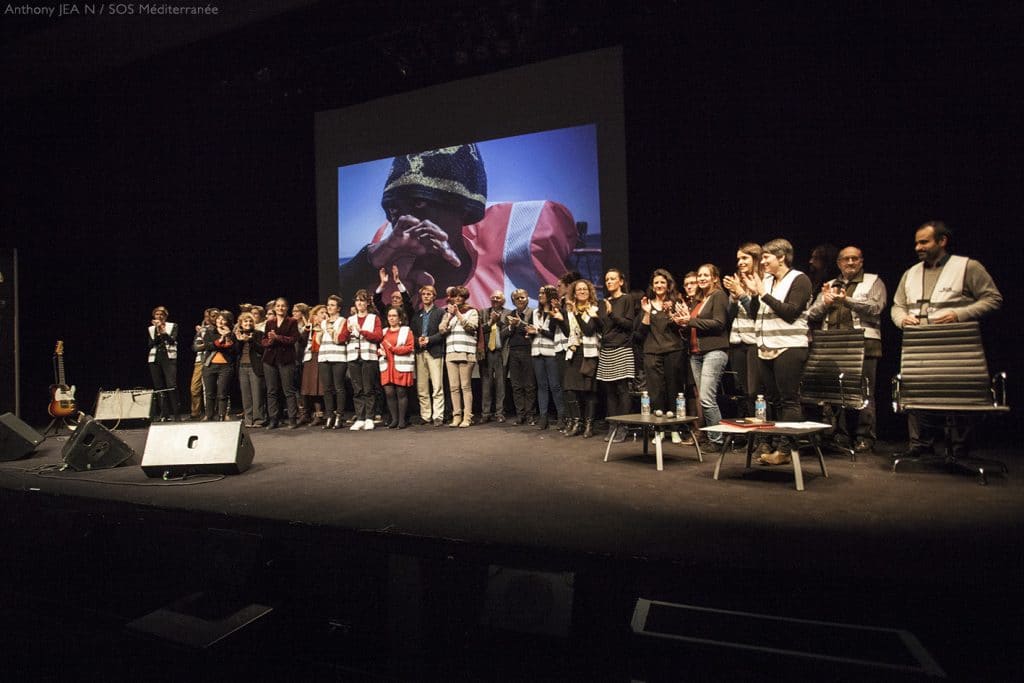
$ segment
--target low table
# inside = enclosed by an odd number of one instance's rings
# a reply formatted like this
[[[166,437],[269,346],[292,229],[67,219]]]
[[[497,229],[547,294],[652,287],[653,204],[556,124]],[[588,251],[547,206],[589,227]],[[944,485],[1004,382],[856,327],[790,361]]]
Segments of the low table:
[[[647,416],[638,413],[606,417],[606,421],[611,428],[608,439],[604,462],[608,461],[610,451],[616,434],[618,430],[630,427],[640,427],[643,438],[643,454],[648,455],[648,439],[653,440],[655,444],[656,464],[658,472],[663,470],[662,433],[676,431],[681,427],[686,427],[690,432],[696,447],[699,462],[703,462],[697,431],[694,426],[698,419],[696,416],[680,417],[658,417],[653,415]]]
[[[736,434],[745,434],[752,437],[760,435],[768,437],[785,436],[793,437],[795,443],[791,455],[796,490],[803,491],[804,487],[798,440],[802,438],[806,439],[809,445],[815,448],[823,476],[828,477],[827,471],[820,444],[820,435],[832,426],[821,423],[807,422],[809,423],[779,423],[769,428],[746,428],[725,424],[702,428],[702,431],[720,433],[724,436],[724,442],[714,472],[713,478],[718,481],[721,466],[725,456],[730,449]],[[748,438],[746,452],[746,468],[751,469],[755,438]]]

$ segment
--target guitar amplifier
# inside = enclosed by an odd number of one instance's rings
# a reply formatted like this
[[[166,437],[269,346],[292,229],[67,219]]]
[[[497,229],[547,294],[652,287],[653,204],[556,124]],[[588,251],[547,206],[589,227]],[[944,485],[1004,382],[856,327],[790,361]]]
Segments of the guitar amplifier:
[[[150,418],[153,395],[152,389],[135,389],[133,390],[101,390],[98,395],[95,416],[95,420],[110,421],[148,419]]]
[[[254,457],[254,445],[240,421],[214,422],[152,425],[149,430],[141,464],[143,470],[148,477],[173,476],[195,473],[239,474],[249,468]]]
[[[0,415],[0,461],[14,460],[26,457],[35,450],[43,442],[44,437],[26,423],[10,412]]]

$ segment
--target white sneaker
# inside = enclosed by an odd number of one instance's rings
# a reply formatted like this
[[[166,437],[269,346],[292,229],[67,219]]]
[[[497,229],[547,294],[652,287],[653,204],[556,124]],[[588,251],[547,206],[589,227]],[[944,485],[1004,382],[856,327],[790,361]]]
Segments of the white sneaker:
[[[356,420],[349,429],[352,431],[358,431],[362,429],[364,425],[364,421],[360,420]],[[372,420],[371,423],[372,426]]]
[[[681,444],[682,440],[681,436],[679,432],[673,431],[671,434],[671,439],[672,443],[677,444]]]
[[[371,418],[363,422],[363,430],[367,431],[374,430],[375,424]]]

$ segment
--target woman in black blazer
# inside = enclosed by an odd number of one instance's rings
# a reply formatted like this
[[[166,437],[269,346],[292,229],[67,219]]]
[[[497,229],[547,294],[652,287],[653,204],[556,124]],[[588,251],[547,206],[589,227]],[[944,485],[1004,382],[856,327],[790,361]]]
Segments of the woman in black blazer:
[[[273,316],[269,314],[261,343],[264,350],[262,359],[267,390],[268,429],[277,429],[283,414],[287,416],[290,428],[296,428],[297,406],[294,379],[296,358],[295,343],[299,336],[297,319],[288,315],[289,307],[287,299],[279,297],[274,304]],[[285,403],[282,411],[281,400],[283,392]]]
[[[223,421],[227,417],[229,391],[234,372],[237,353],[237,343],[233,329],[234,325],[234,316],[227,310],[221,312],[214,318],[215,326],[207,330],[204,335],[201,349],[195,349],[202,352],[202,375],[205,395],[207,399],[205,416],[207,420],[216,420]]]
[[[256,321],[255,316],[248,312],[240,314],[235,334],[238,346],[238,373],[242,400],[244,424],[249,427],[263,426],[266,420],[265,409],[265,389],[262,359],[263,348],[261,344],[263,333],[255,327]]]
[[[696,384],[706,426],[718,425],[721,419],[721,412],[717,402],[720,381],[728,361],[729,338],[728,317],[728,296],[722,288],[720,273],[717,267],[712,264],[702,264],[697,271],[697,282],[698,288],[695,305],[678,316],[677,321],[684,335],[684,340],[690,351],[690,366]],[[722,434],[711,433],[710,440],[716,444],[721,444]]]

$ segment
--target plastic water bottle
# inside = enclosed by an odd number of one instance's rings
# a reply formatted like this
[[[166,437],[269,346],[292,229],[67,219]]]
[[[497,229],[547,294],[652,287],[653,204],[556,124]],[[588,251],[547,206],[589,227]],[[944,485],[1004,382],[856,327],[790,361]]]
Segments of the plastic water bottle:
[[[650,397],[648,391],[643,391],[641,395],[640,402],[640,407],[641,415],[648,418],[651,414],[651,404]]]
[[[764,395],[758,394],[755,401],[755,417],[758,421],[763,422],[767,421],[767,408]]]
[[[676,409],[675,411],[676,417],[683,418],[681,417],[686,417],[686,400],[684,394],[681,392],[677,394],[676,401]]]

